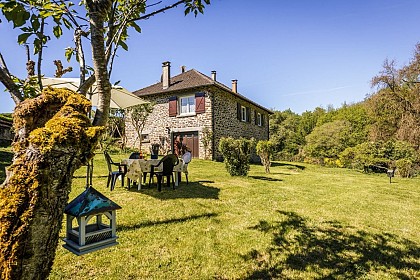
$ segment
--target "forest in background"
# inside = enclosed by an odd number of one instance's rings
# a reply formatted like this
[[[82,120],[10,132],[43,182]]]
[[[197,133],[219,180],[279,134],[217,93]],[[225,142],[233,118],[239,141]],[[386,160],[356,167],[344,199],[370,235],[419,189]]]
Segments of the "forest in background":
[[[402,177],[413,177],[420,169],[420,44],[417,44],[412,58],[409,63],[398,69],[395,61],[385,60],[382,71],[371,80],[372,86],[376,90],[361,102],[353,104],[344,104],[339,108],[334,108],[330,106],[326,108],[317,107],[312,111],[307,111],[301,114],[296,114],[290,110],[280,111],[274,111],[270,118],[270,140],[275,146],[275,154],[274,159],[281,160],[310,162],[329,166],[355,168],[367,171],[384,171],[395,168]]]

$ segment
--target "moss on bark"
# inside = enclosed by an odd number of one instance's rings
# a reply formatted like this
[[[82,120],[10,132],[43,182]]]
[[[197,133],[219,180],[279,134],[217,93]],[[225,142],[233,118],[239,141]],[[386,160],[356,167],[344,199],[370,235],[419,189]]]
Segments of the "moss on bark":
[[[64,208],[67,203],[74,171],[92,157],[94,148],[100,135],[105,128],[92,126],[86,115],[91,106],[89,101],[83,96],[70,90],[46,88],[38,98],[25,100],[14,111],[14,128],[17,133],[13,148],[15,154],[12,165],[8,169],[8,175],[0,190],[0,279],[44,279],[48,277],[53,261],[60,231]]]

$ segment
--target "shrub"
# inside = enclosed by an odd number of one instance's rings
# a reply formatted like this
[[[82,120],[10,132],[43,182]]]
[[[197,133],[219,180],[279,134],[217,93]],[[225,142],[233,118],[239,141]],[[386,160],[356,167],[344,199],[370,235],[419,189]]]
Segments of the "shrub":
[[[257,153],[261,160],[261,161],[265,168],[265,173],[270,173],[271,160],[270,160],[273,155],[274,151],[274,145],[271,141],[263,140],[262,140],[257,142],[256,149]]]
[[[366,171],[378,171],[383,172],[387,168],[398,167],[401,171],[400,175],[404,177],[411,176],[415,173],[414,170],[419,163],[419,159],[415,149],[408,143],[401,141],[390,140],[386,142],[379,141],[377,142],[364,142],[354,147],[345,149],[339,156],[340,161],[347,167],[362,168]],[[399,167],[396,166],[398,161]]]
[[[415,172],[415,168],[413,163],[411,160],[407,159],[400,159],[395,162],[395,163],[397,170],[397,174],[398,172],[399,176],[407,178],[413,176]]]
[[[250,168],[249,163],[251,151],[254,146],[255,146],[254,141],[242,138],[238,139],[234,139],[231,137],[224,138],[224,137],[220,139],[219,146],[219,150],[224,158],[225,166],[228,172],[232,176],[246,176]]]

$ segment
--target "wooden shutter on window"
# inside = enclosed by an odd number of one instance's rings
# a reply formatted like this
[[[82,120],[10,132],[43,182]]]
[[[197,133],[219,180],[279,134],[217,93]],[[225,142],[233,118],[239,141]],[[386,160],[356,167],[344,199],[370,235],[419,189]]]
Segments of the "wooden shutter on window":
[[[254,124],[257,125],[258,125],[258,114],[256,110],[254,112]]]
[[[263,114],[261,114],[261,126],[264,126],[265,119],[265,115]]]
[[[169,116],[176,116],[177,114],[177,97],[175,96],[171,96],[173,97],[169,97]]]
[[[205,94],[201,92],[195,94],[195,112],[198,113],[204,113],[205,111]]]
[[[237,119],[241,121],[242,120],[241,113],[241,104],[239,103],[237,103]]]
[[[246,107],[246,120],[249,124],[251,121],[251,109],[248,107]]]

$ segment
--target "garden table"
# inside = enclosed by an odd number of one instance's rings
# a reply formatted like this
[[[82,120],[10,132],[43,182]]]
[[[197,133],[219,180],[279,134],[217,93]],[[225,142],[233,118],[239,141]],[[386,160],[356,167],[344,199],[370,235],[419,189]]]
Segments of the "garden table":
[[[159,163],[160,159],[123,159],[122,164],[127,164],[127,171],[126,176],[129,180],[138,182],[138,190],[142,189],[141,188],[141,180],[143,177],[143,184],[145,181],[146,175],[152,171],[152,166],[156,166]],[[174,167],[173,171],[177,174],[175,174],[175,186],[179,186],[179,178],[178,174],[182,172],[187,172],[187,164],[184,165],[183,159],[179,159],[179,164]],[[163,166],[162,164],[157,167],[153,167],[156,172],[162,171]]]

